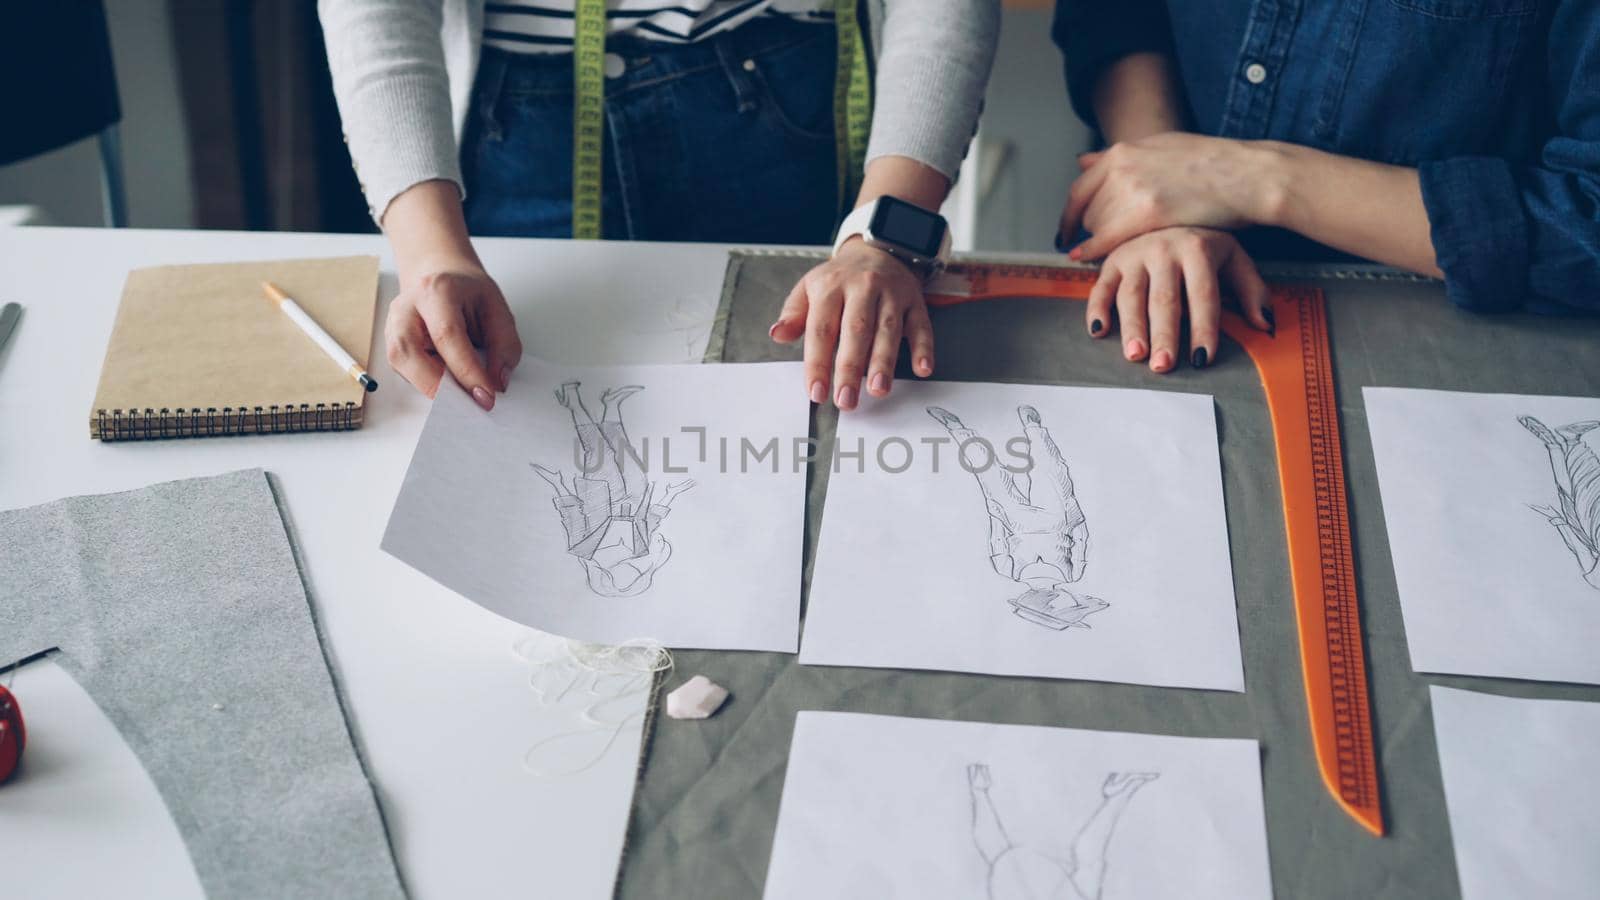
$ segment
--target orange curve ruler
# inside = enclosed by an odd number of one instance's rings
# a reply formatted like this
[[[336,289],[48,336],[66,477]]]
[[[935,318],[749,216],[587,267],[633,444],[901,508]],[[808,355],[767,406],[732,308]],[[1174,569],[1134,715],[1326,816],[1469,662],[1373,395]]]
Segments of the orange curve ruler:
[[[1274,286],[1272,301],[1277,330],[1271,335],[1256,330],[1235,312],[1224,312],[1222,330],[1244,347],[1261,376],[1272,421],[1282,491],[1290,567],[1310,725],[1319,770],[1328,789],[1343,808],[1373,835],[1385,833],[1378,786],[1335,393],[1323,295],[1316,288]],[[1085,300],[1097,274],[1093,269],[1001,263],[957,262],[931,280],[926,289],[929,304],[936,307],[983,300],[1034,297]]]

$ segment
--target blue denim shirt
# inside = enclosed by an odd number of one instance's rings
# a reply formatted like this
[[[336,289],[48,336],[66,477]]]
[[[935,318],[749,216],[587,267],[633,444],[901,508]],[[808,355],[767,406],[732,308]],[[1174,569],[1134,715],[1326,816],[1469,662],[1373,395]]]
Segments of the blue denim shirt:
[[[1236,139],[1271,139],[1418,169],[1434,245],[1451,300],[1465,307],[1486,311],[1522,308],[1600,311],[1600,0],[1181,0],[1057,1],[1054,37],[1063,50],[1074,109],[1093,126],[1090,96],[1095,82],[1111,62],[1138,51],[1165,52],[1175,59],[1195,131]]]

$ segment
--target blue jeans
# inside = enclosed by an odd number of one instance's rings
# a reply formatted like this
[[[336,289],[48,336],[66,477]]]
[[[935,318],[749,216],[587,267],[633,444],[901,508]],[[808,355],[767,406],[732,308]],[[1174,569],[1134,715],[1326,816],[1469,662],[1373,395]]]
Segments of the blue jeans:
[[[774,17],[752,21],[728,33],[686,46],[619,37],[607,40],[608,61],[622,58],[626,70],[606,80],[602,224],[607,239],[819,244],[829,242],[838,217],[833,123],[834,27]],[[462,154],[468,227],[476,235],[570,237],[572,229],[573,89],[571,56],[516,54],[486,48],[476,78]]]

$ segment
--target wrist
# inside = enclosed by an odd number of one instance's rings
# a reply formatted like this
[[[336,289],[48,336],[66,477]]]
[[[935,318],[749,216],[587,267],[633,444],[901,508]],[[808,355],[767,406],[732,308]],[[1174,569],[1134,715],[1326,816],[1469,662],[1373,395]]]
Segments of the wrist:
[[[415,290],[427,278],[444,274],[487,275],[483,265],[468,243],[465,247],[458,247],[454,241],[444,235],[434,242],[419,241],[402,248],[397,242],[391,241],[395,251],[398,278],[402,290]]]
[[[488,274],[479,261],[475,258],[436,254],[419,259],[406,261],[397,254],[398,283],[403,291],[411,291],[422,287],[430,279],[450,275],[459,276],[463,275],[488,278]]]
[[[855,257],[877,261],[891,261],[909,274],[918,275],[909,263],[886,250],[867,243],[862,234],[855,234],[842,243],[834,253],[832,258]]]
[[[948,262],[952,240],[946,220],[937,213],[890,195],[883,195],[853,210],[841,223],[830,254],[835,258],[842,256],[871,259],[871,254],[861,253],[862,248],[892,257],[909,271],[924,279]]]
[[[856,208],[865,205],[882,196],[891,196],[936,213],[949,192],[950,180],[937,170],[908,157],[898,156],[881,156],[870,161],[865,168],[863,182],[855,201]]]
[[[1250,180],[1251,189],[1246,192],[1245,217],[1256,224],[1289,229],[1294,229],[1297,188],[1304,166],[1302,148],[1289,143],[1273,141],[1254,141],[1246,145],[1252,158],[1247,161],[1247,170],[1256,173]]]
[[[394,251],[402,286],[414,285],[417,280],[432,273],[453,272],[481,273],[483,268],[468,235],[458,187],[453,181],[431,180],[414,185],[392,200],[382,220],[382,227]]]

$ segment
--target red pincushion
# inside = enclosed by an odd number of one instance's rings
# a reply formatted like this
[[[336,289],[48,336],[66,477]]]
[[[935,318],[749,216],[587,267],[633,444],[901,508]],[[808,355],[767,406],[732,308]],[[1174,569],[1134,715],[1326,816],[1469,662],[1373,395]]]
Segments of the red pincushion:
[[[26,739],[26,732],[20,709],[13,695],[4,687],[0,685],[0,783],[5,782],[14,772],[20,759]]]

